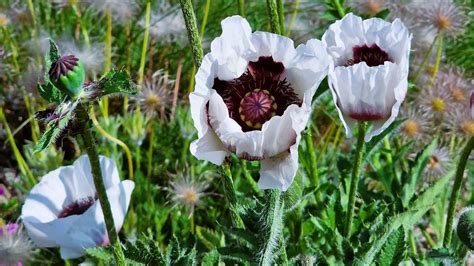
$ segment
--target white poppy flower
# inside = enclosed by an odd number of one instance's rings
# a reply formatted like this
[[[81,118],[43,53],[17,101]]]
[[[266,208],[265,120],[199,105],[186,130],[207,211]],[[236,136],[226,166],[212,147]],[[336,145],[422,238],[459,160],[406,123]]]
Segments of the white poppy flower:
[[[320,82],[327,74],[331,60],[323,43],[313,39],[295,49],[292,39],[266,32],[252,32],[249,23],[241,16],[231,16],[222,21],[223,34],[211,43],[211,52],[206,55],[197,73],[195,90],[190,96],[191,111],[199,139],[191,143],[191,153],[199,159],[206,160],[219,165],[232,153],[243,159],[261,161],[259,187],[263,189],[277,188],[284,191],[288,189],[296,173],[298,166],[298,147],[301,131],[305,128],[311,112],[311,100]]]
[[[329,73],[328,80],[332,95],[348,137],[352,137],[352,129],[356,121],[372,121],[374,126],[372,130],[365,136],[365,141],[369,141],[374,136],[378,135],[392,123],[398,115],[400,106],[406,95],[408,83],[407,79],[408,75],[410,44],[412,36],[402,22],[398,19],[390,23],[378,18],[363,20],[349,12],[344,18],[333,23],[325,33],[322,39],[326,43],[329,54],[333,57],[335,68]]]
[[[59,168],[49,173],[41,179],[40,183],[34,186],[23,205],[21,217],[30,237],[38,247],[60,247],[60,252],[63,259],[77,258],[84,255],[84,249],[107,244],[109,243],[101,206],[98,200],[88,157],[84,155],[77,159],[73,165]],[[134,182],[129,180],[120,182],[118,171],[114,161],[108,158],[100,156],[100,163],[107,192],[117,232],[122,226],[130,201],[131,194],[134,188]]]

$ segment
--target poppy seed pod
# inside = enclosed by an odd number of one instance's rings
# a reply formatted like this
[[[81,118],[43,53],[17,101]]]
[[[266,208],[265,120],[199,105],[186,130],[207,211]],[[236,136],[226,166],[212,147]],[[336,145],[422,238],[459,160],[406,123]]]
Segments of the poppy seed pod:
[[[461,212],[456,228],[456,231],[459,238],[469,249],[474,250],[474,208],[464,208]]]
[[[52,64],[49,71],[49,77],[52,83],[58,88],[62,91],[66,93],[72,98],[76,98],[83,91],[83,87],[85,79],[85,71],[84,67],[82,63],[78,58],[73,55],[67,55],[61,57],[54,62]]]

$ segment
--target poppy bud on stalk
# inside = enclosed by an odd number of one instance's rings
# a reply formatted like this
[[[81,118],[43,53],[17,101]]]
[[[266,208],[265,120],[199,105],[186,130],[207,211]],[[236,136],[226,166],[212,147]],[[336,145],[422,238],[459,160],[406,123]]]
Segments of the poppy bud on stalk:
[[[52,83],[58,88],[62,91],[66,93],[72,98],[76,98],[83,91],[83,87],[85,79],[85,72],[84,67],[81,61],[73,55],[68,55],[60,57],[57,61],[53,62],[49,71],[49,77]]]
[[[456,228],[456,231],[459,238],[469,249],[474,250],[474,208],[473,208],[467,207],[469,208],[464,208],[461,212]]]

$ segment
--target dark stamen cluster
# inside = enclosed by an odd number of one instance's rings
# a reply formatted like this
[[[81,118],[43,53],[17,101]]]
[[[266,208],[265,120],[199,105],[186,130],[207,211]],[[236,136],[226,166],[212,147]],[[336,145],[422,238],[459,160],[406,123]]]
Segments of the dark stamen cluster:
[[[59,59],[52,63],[51,67],[49,71],[49,75],[51,79],[58,80],[61,75],[66,75],[68,71],[72,70],[76,65],[77,67],[77,63],[79,59],[77,58],[73,55],[67,55],[59,58]]]
[[[94,203],[98,198],[97,195],[93,197],[91,196],[85,197],[87,198],[80,199],[72,203],[71,203],[65,207],[61,211],[58,216],[58,218],[64,218],[73,215],[80,215],[87,211]]]
[[[213,87],[224,100],[227,106],[230,117],[239,124],[244,132],[261,129],[262,125],[272,117],[276,115],[281,116],[289,105],[294,104],[301,105],[302,101],[294,91],[290,84],[286,79],[282,79],[282,75],[285,69],[283,64],[279,62],[275,62],[271,56],[260,57],[257,62],[249,62],[246,72],[239,78],[229,81],[223,81],[216,78]]]
[[[346,66],[357,64],[361,62],[365,62],[370,67],[378,66],[379,65],[383,65],[385,61],[391,61],[389,55],[384,51],[376,44],[374,42],[370,47],[366,45],[358,46],[353,47],[353,58],[347,61]]]

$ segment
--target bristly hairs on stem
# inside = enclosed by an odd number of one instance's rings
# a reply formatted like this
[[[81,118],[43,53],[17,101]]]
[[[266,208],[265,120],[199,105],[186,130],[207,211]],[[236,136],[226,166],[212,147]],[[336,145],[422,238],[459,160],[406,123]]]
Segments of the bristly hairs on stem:
[[[459,197],[465,170],[468,159],[471,152],[474,147],[474,137],[471,137],[462,151],[456,171],[454,184],[452,190],[449,203],[448,212],[445,225],[445,229],[443,243],[443,247],[448,248],[450,244],[453,229],[455,212],[456,212],[456,204]]]
[[[284,206],[283,198],[280,191],[276,189],[265,191],[265,200],[266,200],[264,209],[260,219],[261,219],[260,223],[262,224],[262,227],[260,235],[262,242],[259,253],[258,265],[272,265],[273,262],[276,256],[275,256],[274,252],[278,245],[279,240],[282,233],[283,226],[283,222]],[[285,247],[282,245],[282,252],[284,252]]]
[[[181,7],[185,21],[186,27],[187,29],[189,42],[191,46],[193,55],[194,63],[196,67],[199,67],[202,61],[203,57],[203,51],[199,34],[197,29],[197,25],[194,11],[191,0],[180,0]]]

